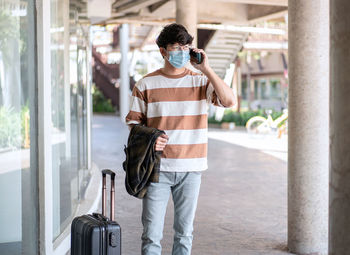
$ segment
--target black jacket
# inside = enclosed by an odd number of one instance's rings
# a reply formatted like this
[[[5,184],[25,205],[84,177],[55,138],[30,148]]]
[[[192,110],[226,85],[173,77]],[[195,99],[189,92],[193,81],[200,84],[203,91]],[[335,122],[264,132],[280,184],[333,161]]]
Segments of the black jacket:
[[[126,189],[129,194],[142,199],[146,193],[149,182],[159,182],[159,170],[162,151],[155,151],[154,147],[156,140],[160,135],[165,134],[164,131],[154,128],[138,125],[134,125],[131,129],[129,134],[127,147],[125,146],[124,151],[126,155],[126,159],[123,163],[123,168],[126,173],[125,182]]]

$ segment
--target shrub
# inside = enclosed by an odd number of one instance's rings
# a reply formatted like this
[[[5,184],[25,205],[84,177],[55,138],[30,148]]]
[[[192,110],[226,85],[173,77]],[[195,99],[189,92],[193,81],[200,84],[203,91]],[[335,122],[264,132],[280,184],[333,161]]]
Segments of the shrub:
[[[98,88],[94,85],[92,90],[93,94],[92,96],[93,98],[93,112],[115,112],[115,109],[111,102],[111,100],[106,98]]]
[[[208,118],[208,123],[216,123],[220,124],[224,122],[234,122],[236,126],[245,126],[248,120],[253,117],[256,116],[262,116],[266,118],[267,118],[268,115],[265,110],[250,111],[238,112],[234,111],[230,109],[226,109],[223,117],[221,121],[217,121],[216,122],[215,117],[212,117]],[[272,118],[275,119],[282,115],[282,112],[278,112],[274,111],[271,114]]]
[[[2,106],[1,108],[0,106],[0,148],[19,148],[21,144],[21,123],[20,114],[17,112],[12,108]]]

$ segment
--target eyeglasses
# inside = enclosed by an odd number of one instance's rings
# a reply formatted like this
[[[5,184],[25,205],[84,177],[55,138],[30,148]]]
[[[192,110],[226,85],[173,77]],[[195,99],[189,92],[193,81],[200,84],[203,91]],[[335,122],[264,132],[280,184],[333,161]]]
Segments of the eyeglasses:
[[[192,47],[189,45],[185,45],[181,46],[177,45],[178,46],[169,46],[170,51],[171,50],[178,51],[182,50],[187,51]]]

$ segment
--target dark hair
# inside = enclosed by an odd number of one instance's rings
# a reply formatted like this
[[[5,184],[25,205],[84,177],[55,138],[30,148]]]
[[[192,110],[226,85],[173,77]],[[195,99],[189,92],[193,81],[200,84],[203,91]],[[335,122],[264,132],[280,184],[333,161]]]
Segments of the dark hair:
[[[183,25],[175,23],[171,23],[173,24],[166,25],[160,33],[157,39],[156,38],[156,42],[159,48],[161,47],[166,48],[168,44],[171,44],[178,43],[181,45],[191,44],[193,40],[193,36],[191,36]]]

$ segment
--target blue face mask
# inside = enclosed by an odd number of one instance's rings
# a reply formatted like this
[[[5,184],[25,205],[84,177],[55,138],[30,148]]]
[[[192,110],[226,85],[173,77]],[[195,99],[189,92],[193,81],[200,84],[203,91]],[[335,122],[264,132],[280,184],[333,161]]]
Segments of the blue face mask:
[[[188,50],[186,51],[181,50],[177,51],[168,51],[169,53],[169,58],[167,58],[167,59],[171,65],[172,65],[176,68],[181,68],[186,65],[186,64],[190,59],[189,51]]]

